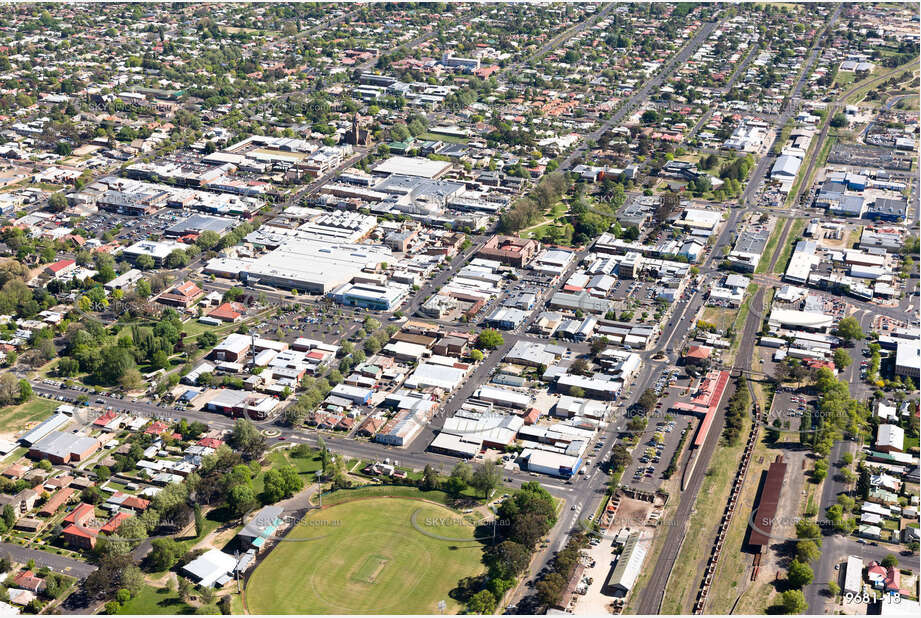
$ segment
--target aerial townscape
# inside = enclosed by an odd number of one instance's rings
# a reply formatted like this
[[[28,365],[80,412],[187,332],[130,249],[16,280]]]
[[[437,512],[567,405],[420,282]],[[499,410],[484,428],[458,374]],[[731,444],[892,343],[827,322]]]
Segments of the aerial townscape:
[[[919,615],[919,386],[921,382],[919,136],[921,22],[917,2],[534,2],[3,3],[0,7],[0,614],[517,615]]]

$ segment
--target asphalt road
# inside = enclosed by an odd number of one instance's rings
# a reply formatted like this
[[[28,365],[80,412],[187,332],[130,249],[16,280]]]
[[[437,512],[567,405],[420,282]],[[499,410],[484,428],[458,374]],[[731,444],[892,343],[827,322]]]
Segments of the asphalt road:
[[[25,563],[32,559],[38,567],[47,567],[53,571],[61,573],[80,579],[84,578],[97,569],[97,567],[88,563],[45,551],[34,549],[26,548],[16,544],[3,542],[0,546],[0,555],[9,556],[14,562]]]

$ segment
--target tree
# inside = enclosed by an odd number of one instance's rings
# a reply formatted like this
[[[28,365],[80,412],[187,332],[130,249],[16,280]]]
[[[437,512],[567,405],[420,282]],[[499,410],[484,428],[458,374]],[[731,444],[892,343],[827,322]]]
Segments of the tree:
[[[841,112],[837,112],[832,118],[829,123],[831,127],[837,128],[846,127],[848,123],[847,116]]]
[[[560,573],[553,571],[535,585],[538,595],[542,603],[552,606],[557,604],[561,599],[567,585],[567,581]]]
[[[245,460],[256,460],[261,457],[265,449],[265,437],[261,435],[259,431],[251,421],[247,419],[238,419],[235,424],[228,442],[230,447],[240,452]]]
[[[850,355],[842,348],[837,348],[834,352],[833,358],[836,368],[840,371],[842,371],[848,367],[852,362]]]
[[[808,606],[802,590],[788,590],[782,593],[780,606],[783,613],[790,615],[803,613],[807,610]]]
[[[655,408],[658,398],[654,391],[651,389],[646,389],[641,395],[637,402],[638,405],[648,414],[652,412]]]
[[[31,399],[33,395],[33,390],[29,381],[25,379],[19,379],[19,396],[18,401],[21,403],[25,402]]]
[[[479,362],[483,360],[484,356],[483,352],[478,349],[473,349],[470,354],[471,359],[475,362]]]
[[[476,341],[476,347],[480,349],[496,349],[504,344],[504,340],[501,334],[497,331],[493,329],[484,329],[479,334]]]
[[[156,264],[152,256],[146,254],[142,254],[137,257],[135,261],[135,265],[142,270],[150,270],[154,268]]]
[[[497,601],[494,595],[488,590],[483,589],[479,591],[470,598],[467,603],[467,612],[471,614],[477,614],[481,615],[492,614],[495,609]]]
[[[174,249],[167,257],[165,261],[165,266],[170,269],[182,268],[188,265],[190,260],[188,254],[183,249]]]
[[[857,319],[852,316],[848,316],[841,319],[838,324],[836,331],[837,335],[849,343],[856,340],[862,340],[865,336]]]
[[[880,564],[887,568],[894,568],[899,565],[899,561],[894,554],[887,554],[883,559]]]
[[[184,554],[184,546],[171,538],[159,538],[152,541],[152,548],[146,559],[149,566],[153,571],[164,571],[172,568]]]
[[[512,578],[516,577],[526,569],[530,561],[531,556],[528,548],[521,544],[510,540],[506,540],[488,549],[487,550],[487,558],[490,563],[503,578]]]
[[[192,583],[183,577],[178,577],[178,595],[183,601],[188,600],[191,596],[194,589]]]
[[[204,251],[210,250],[217,246],[221,239],[219,234],[212,230],[204,230],[196,240],[196,245]]]
[[[436,470],[431,465],[427,464],[424,469],[421,486],[422,489],[427,491],[432,490],[437,488],[439,484],[439,478]]]
[[[48,203],[49,210],[53,212],[60,212],[66,209],[67,205],[68,205],[67,200],[63,192],[53,193],[49,198]]]
[[[812,582],[814,574],[809,564],[802,562],[798,559],[794,559],[791,563],[788,572],[788,583],[795,589],[801,589]]]
[[[255,507],[257,503],[255,493],[252,487],[244,484],[232,486],[227,495],[227,503],[232,513],[236,516],[241,516]]]
[[[834,581],[829,581],[826,587],[828,594],[833,598],[840,594],[840,586]]]
[[[821,552],[815,542],[810,540],[799,540],[796,546],[797,558],[800,562],[807,563],[815,561],[821,556]]]
[[[498,485],[501,479],[501,472],[497,463],[493,460],[485,460],[474,469],[470,483],[471,486],[483,493],[484,498],[488,498],[491,493]]]

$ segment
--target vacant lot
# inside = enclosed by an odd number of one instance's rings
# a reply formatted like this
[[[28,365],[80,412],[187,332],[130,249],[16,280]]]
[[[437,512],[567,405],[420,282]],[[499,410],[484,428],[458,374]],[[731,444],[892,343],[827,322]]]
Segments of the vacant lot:
[[[313,512],[276,547],[251,576],[246,591],[247,610],[251,613],[270,614],[338,614],[361,613],[399,614],[438,613],[438,601],[446,600],[448,612],[457,613],[461,604],[450,597],[460,579],[481,573],[482,545],[474,539],[475,529],[452,510],[424,501],[399,498],[371,498],[351,501]]]
[[[56,401],[36,397],[25,403],[0,409],[0,431],[11,432],[23,429],[30,423],[42,420],[50,415],[61,403]]]

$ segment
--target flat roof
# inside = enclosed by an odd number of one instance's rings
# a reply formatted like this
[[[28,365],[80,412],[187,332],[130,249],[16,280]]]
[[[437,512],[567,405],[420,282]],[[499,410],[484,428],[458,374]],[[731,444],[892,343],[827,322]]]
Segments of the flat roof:
[[[452,166],[451,162],[439,161],[434,161],[429,159],[418,157],[413,157],[393,156],[374,167],[373,171],[380,174],[398,174],[428,178],[435,178],[447,172]]]

